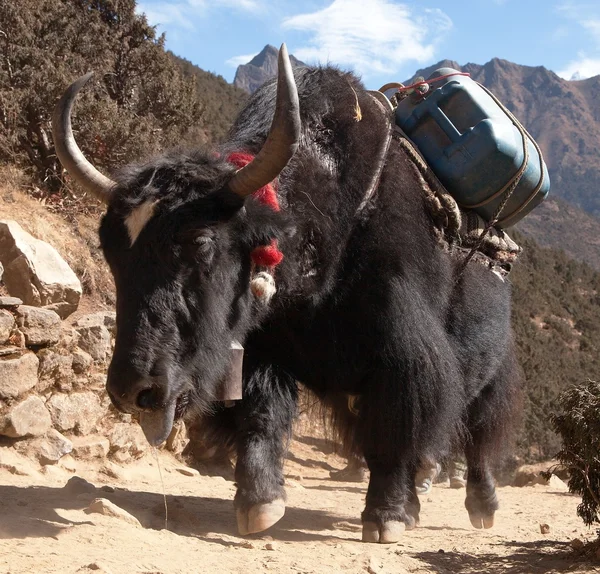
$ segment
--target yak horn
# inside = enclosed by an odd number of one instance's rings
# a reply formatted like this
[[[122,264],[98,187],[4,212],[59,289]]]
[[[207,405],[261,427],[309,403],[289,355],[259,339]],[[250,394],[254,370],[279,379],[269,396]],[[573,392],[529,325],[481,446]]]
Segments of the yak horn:
[[[298,148],[301,124],[298,94],[285,42],[279,50],[276,106],[274,116],[268,136],[265,143],[252,162],[238,170],[229,183],[229,189],[238,195],[244,197],[255,192],[275,179],[285,167]]]
[[[81,88],[89,81],[94,74],[90,72],[73,82],[65,92],[56,105],[54,111],[52,119],[52,130],[56,153],[63,166],[76,181],[102,201],[108,203],[110,199],[115,182],[102,174],[86,159],[75,141],[71,124],[71,113],[74,101]]]

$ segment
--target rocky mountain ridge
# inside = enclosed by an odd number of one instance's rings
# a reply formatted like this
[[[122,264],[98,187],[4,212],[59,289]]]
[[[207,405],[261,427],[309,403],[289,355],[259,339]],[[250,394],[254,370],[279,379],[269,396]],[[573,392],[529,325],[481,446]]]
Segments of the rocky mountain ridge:
[[[277,71],[277,67],[278,49],[271,45],[267,45],[251,60],[246,64],[238,66],[234,80],[233,85],[251,94],[255,92],[264,82],[276,75]],[[305,66],[305,64],[290,54],[290,60],[293,66]]]

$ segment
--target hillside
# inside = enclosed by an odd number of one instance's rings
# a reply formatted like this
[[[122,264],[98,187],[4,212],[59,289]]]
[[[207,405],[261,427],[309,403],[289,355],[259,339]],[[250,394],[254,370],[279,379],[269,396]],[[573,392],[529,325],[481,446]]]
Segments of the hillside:
[[[539,246],[532,240],[515,233],[514,237],[524,249],[510,276],[513,287],[513,326],[516,336],[519,362],[524,372],[524,408],[523,425],[518,438],[520,455],[529,459],[552,457],[559,445],[558,439],[550,429],[549,418],[557,409],[557,398],[560,392],[572,384],[598,378],[600,369],[600,274],[589,266],[570,259],[564,252]]]
[[[519,118],[541,147],[551,176],[551,194],[572,203],[593,215],[600,216],[600,196],[597,192],[600,175],[600,76],[578,81],[566,81],[542,66],[534,67],[518,65],[505,60],[495,58],[484,65],[470,63],[462,66],[452,61],[444,60],[434,65],[416,72],[415,76],[421,75],[426,77],[437,68],[448,66],[471,74],[472,78],[486,86]]]
[[[535,241],[542,246],[563,250],[569,257],[588,264],[595,269],[600,271],[600,219],[588,214],[573,205],[559,199],[549,198],[516,225],[516,229]]]
[[[203,70],[187,60],[169,52],[170,55],[181,68],[185,76],[195,78],[197,91],[201,98],[202,106],[201,121],[208,141],[217,142],[222,140],[230,126],[233,118],[241,108],[248,96],[247,92],[234,85],[229,84],[224,78]]]

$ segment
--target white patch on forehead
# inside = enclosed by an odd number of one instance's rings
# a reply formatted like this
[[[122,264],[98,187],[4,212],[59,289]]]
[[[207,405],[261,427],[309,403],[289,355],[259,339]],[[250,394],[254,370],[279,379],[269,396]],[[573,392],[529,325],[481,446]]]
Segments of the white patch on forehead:
[[[143,203],[132,210],[130,214],[125,219],[125,224],[127,228],[132,247],[144,228],[154,215],[156,206],[159,200],[148,200]]]

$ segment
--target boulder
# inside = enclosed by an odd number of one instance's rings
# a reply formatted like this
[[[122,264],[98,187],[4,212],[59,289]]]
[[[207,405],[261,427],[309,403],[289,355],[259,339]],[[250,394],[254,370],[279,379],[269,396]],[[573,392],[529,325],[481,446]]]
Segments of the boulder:
[[[122,423],[115,423],[112,427],[109,433],[108,438],[110,442],[110,451],[113,455],[118,452],[122,453],[115,458],[127,459],[127,456],[123,457],[123,452],[135,457],[139,456],[145,452],[149,446],[141,428],[137,425]]]
[[[93,360],[92,356],[82,349],[78,348],[73,351],[72,356],[72,369],[75,374],[82,374],[87,373],[93,364]]]
[[[73,438],[73,454],[76,458],[83,459],[105,458],[109,454],[110,445],[109,441],[104,437],[99,435],[95,436],[76,437]]]
[[[79,335],[79,347],[88,353],[95,361],[102,362],[106,361],[107,357],[111,352],[111,336],[106,326],[102,323],[90,324],[88,321],[81,325],[81,320],[76,323],[75,327]]]
[[[75,323],[76,327],[88,327],[102,325],[106,327],[113,336],[116,335],[116,312],[112,311],[100,311],[80,317]]]
[[[85,513],[90,514],[95,513],[119,519],[125,522],[141,528],[141,525],[138,519],[123,509],[106,499],[100,498],[93,501],[84,511]]]
[[[61,309],[62,316],[66,317],[77,309],[82,293],[81,283],[73,271],[55,249],[47,243],[35,238],[23,230],[19,224],[11,220],[1,220],[0,225],[0,261],[4,267],[3,281],[10,294],[20,298],[28,305],[41,306],[66,303]]]
[[[1,426],[0,434],[15,438],[30,436],[40,436],[47,432],[51,426],[51,420],[50,415],[43,402],[38,396],[31,396],[12,406],[5,416],[0,426]]]
[[[26,343],[28,347],[48,346],[58,342],[61,335],[61,319],[55,312],[26,305],[21,305],[17,311],[17,324],[21,332],[25,335]]]
[[[4,296],[0,296],[0,307],[5,308],[9,308],[13,309],[23,304],[22,300],[16,297]]]
[[[12,314],[8,311],[4,309],[0,309],[0,344],[4,344],[8,341],[11,334],[15,325],[15,320]]]
[[[89,392],[79,392],[68,394],[56,393],[47,401],[46,405],[51,415],[53,426],[60,431],[67,431],[74,430],[79,434],[85,435],[90,433],[94,430],[99,419],[106,414],[96,394],[88,391]]]
[[[50,349],[43,349],[37,354],[39,361],[39,366],[38,373],[39,381],[35,391],[42,392],[55,385],[63,392],[69,392],[72,388],[72,382],[74,378],[74,373],[72,368],[73,358],[71,355],[62,355]]]
[[[33,388],[38,383],[38,369],[39,361],[35,354],[31,352],[26,352],[22,355],[15,358],[6,358],[0,357],[0,398],[16,398]]]
[[[50,429],[44,438],[40,440],[36,444],[37,450],[36,454],[39,461],[43,464],[55,464],[64,456],[72,452],[73,448],[72,442],[54,429]]]

